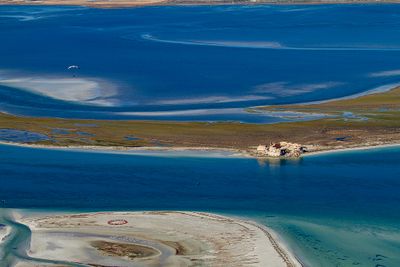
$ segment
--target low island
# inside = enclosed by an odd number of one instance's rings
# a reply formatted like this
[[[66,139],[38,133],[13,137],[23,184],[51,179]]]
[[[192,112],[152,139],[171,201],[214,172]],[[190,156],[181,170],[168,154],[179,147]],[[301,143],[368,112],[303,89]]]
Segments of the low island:
[[[284,245],[270,229],[250,221],[202,212],[172,211],[145,211],[141,212],[99,212],[75,214],[68,213],[48,214],[27,214],[16,212],[6,221],[17,234],[9,237],[10,241],[13,245],[12,249],[18,251],[14,258],[8,261],[16,266],[31,266],[32,262],[40,266],[50,264],[62,266],[161,266],[279,266],[288,267],[301,266],[300,262],[292,255],[288,251]]]
[[[25,145],[44,147],[125,150],[132,150],[143,149],[168,151],[173,150],[225,150],[249,156],[266,157],[257,150],[260,146],[269,146],[283,143],[292,144],[300,149],[301,153],[288,153],[287,155],[301,156],[302,154],[343,149],[350,149],[375,146],[400,144],[400,86],[387,91],[383,92],[374,92],[356,97],[322,102],[318,103],[257,107],[248,109],[249,112],[277,112],[288,111],[302,113],[320,113],[328,115],[321,119],[270,124],[257,124],[233,122],[185,122],[163,121],[128,121],[67,119],[22,117],[8,114],[0,113],[0,140]],[[21,139],[5,139],[11,130],[11,137],[16,136],[16,131],[23,134]],[[30,135],[41,137],[28,139]]]

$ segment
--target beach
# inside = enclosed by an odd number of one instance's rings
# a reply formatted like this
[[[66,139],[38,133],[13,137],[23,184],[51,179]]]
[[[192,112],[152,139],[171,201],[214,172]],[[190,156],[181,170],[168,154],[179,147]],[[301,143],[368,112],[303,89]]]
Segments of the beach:
[[[14,213],[17,221],[29,227],[31,234],[31,244],[27,255],[32,259],[59,262],[103,266],[115,265],[126,266],[145,264],[147,266],[192,266],[193,264],[203,266],[281,266],[292,267],[301,265],[270,229],[250,221],[203,212],[163,211],[144,211],[142,212],[101,212],[74,214],[63,213],[51,214],[32,214]],[[22,262],[16,266],[26,266]]]
[[[162,0],[119,0],[115,1],[115,0],[110,3],[110,1],[106,1],[98,0],[94,1],[80,0],[51,0],[37,1],[15,0],[6,0],[1,2],[1,4],[14,5],[26,5],[30,4],[39,5],[71,5],[78,6],[78,5],[104,8],[121,7],[128,7],[145,6],[158,4],[159,5],[166,1]]]
[[[256,147],[245,150],[231,148],[205,147],[138,147],[116,146],[95,146],[73,145],[64,146],[46,145],[24,143],[6,142],[0,141],[0,145],[15,146],[37,149],[41,149],[60,150],[82,152],[105,153],[127,154],[128,155],[178,157],[195,157],[222,158],[226,157],[233,158],[247,158],[268,159],[285,158],[284,156],[280,157],[273,157],[261,155],[256,153]],[[379,141],[368,143],[345,146],[347,144],[335,146],[310,146],[311,149],[300,155],[299,157],[315,156],[320,155],[334,153],[357,151],[394,147],[395,148],[400,146],[400,144],[396,141],[392,143]]]
[[[35,144],[26,143],[8,142],[0,141],[0,145],[18,146],[23,147],[30,148],[75,151],[97,152],[102,153],[113,153],[137,155],[170,156],[181,156],[204,157],[210,157],[221,158],[225,157],[238,158],[244,158],[253,157],[253,155],[244,150],[213,147],[160,147],[155,146],[153,147],[139,147],[117,146],[107,146],[73,145],[62,146]]]
[[[361,151],[374,149],[391,148],[396,148],[400,146],[400,144],[398,143],[391,144],[387,143],[378,143],[376,144],[371,144],[363,146],[347,147],[339,147],[331,149],[321,150],[303,154],[302,157],[313,156],[328,154],[333,153],[349,152],[356,151]]]
[[[155,5],[229,5],[236,2],[224,0],[215,0],[211,1],[197,0],[116,0],[112,1],[97,0],[93,1],[85,0],[44,0],[38,1],[16,0],[5,0],[0,4],[19,5],[25,5],[29,4],[38,5],[77,5],[101,8],[112,8],[135,7]],[[366,0],[337,0],[333,1],[325,0],[318,1],[312,0],[292,1],[286,0],[282,1],[270,0],[265,0],[255,1],[243,0],[236,3],[237,4],[249,4],[253,5],[258,4],[307,4],[311,5],[322,4],[331,4],[374,3],[380,2],[383,3],[397,3],[396,1],[390,0],[380,0],[376,1]]]

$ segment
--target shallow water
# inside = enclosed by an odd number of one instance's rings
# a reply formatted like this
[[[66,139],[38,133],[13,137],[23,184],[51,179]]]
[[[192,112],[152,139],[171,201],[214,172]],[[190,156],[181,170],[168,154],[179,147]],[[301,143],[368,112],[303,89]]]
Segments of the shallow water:
[[[366,91],[380,86],[399,83],[400,35],[400,5],[364,5],[272,6],[268,5],[248,6],[149,7],[125,9],[94,9],[79,7],[28,7],[0,6],[0,13],[0,91],[0,109],[13,113],[26,115],[89,118],[126,118],[172,120],[230,120],[254,122],[274,122],[286,120],[279,116],[252,114],[246,114],[241,108],[257,105],[314,101],[346,96]],[[72,65],[78,65],[79,69],[67,67]]]
[[[7,208],[80,211],[96,210],[197,210],[214,212],[250,218],[271,227],[277,231],[301,260],[308,266],[375,266],[379,264],[386,266],[398,266],[400,262],[400,181],[400,148],[389,148],[364,151],[344,152],[308,157],[297,160],[281,160],[262,162],[252,159],[221,157],[208,158],[179,155],[172,157],[151,154],[147,156],[105,153],[94,153],[24,148],[4,145],[0,147],[0,173],[1,177],[0,198]]]
[[[0,6],[0,107],[2,111],[25,115],[86,118],[190,120],[232,120],[267,123],[312,118],[294,114],[265,114],[245,113],[243,108],[256,105],[317,101],[361,93],[374,88],[386,89],[399,83],[400,35],[400,5],[361,5],[270,6],[156,7],[105,10],[76,7],[24,7]],[[400,150],[396,148],[319,155],[298,160],[282,160],[259,162],[253,159],[234,158],[216,152],[211,159],[178,152],[171,158],[163,154],[141,152],[135,155],[104,153],[89,153],[16,147],[1,145],[0,150],[0,204],[8,208],[50,210],[148,210],[168,209],[209,211],[250,218],[274,228],[307,266],[400,266]],[[23,234],[12,240],[23,246],[27,228],[19,228]],[[11,262],[15,255],[13,251],[5,260]],[[68,70],[69,65],[78,65],[79,69]],[[6,250],[14,251],[12,242]],[[11,223],[2,217],[0,223]]]
[[[20,130],[0,128],[0,141],[13,142],[20,142],[25,143],[43,141],[51,139],[46,135],[34,132]]]

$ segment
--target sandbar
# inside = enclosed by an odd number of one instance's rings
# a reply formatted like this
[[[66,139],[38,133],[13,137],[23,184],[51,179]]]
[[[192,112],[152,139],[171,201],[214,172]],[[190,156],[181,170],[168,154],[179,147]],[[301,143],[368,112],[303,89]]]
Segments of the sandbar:
[[[318,4],[344,4],[367,3],[399,3],[394,0],[241,0],[237,1],[225,0],[115,0],[111,1],[107,0],[33,0],[2,0],[0,4],[13,5],[62,5],[85,6],[100,8],[114,8],[135,7],[157,5],[219,5],[246,4],[250,5],[261,4],[278,4],[282,5],[287,4],[309,4],[313,5]]]
[[[214,214],[199,212],[163,211],[146,211],[144,212],[102,212],[75,214],[39,215],[22,216],[18,221],[28,226],[32,232],[31,239],[31,245],[28,255],[33,258],[67,262],[92,266],[219,266],[284,266],[288,267],[301,266],[300,262],[291,254],[271,230],[254,222]],[[16,266],[25,266],[23,262]]]

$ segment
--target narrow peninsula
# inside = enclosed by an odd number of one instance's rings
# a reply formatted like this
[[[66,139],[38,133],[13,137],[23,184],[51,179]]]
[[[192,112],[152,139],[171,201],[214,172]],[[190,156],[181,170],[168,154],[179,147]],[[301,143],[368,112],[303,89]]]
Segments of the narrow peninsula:
[[[119,121],[21,117],[0,112],[0,141],[36,146],[126,150],[133,149],[150,149],[173,150],[182,149],[205,150],[214,150],[219,149],[240,152],[259,157],[257,150],[260,145],[279,144],[283,142],[298,149],[288,154],[299,155],[304,153],[393,144],[400,144],[400,86],[389,91],[369,94],[351,98],[316,103],[259,107],[251,108],[248,112],[281,112],[286,111],[302,113],[320,113],[328,115],[321,119],[270,124],[257,124],[233,122],[185,122],[163,121]],[[295,152],[301,149],[302,153]]]
[[[397,3],[397,1],[391,0],[378,0],[374,1],[368,0],[233,0],[212,0],[208,1],[204,0],[115,0],[111,1],[107,0],[1,0],[0,4],[7,5],[64,5],[84,6],[100,8],[114,8],[133,7],[157,5],[217,5],[230,4],[228,5],[237,4],[332,4],[355,3]]]

